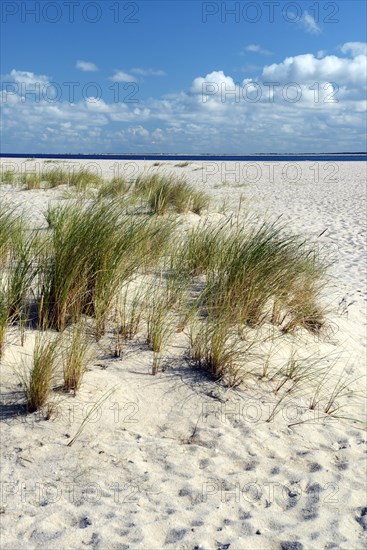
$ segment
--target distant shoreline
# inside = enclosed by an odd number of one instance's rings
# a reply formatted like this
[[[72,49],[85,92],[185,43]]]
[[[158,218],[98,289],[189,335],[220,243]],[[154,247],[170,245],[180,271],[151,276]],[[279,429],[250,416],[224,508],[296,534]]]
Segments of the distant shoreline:
[[[145,160],[200,161],[237,161],[241,162],[248,161],[290,161],[294,160],[299,161],[323,161],[327,162],[334,161],[367,161],[367,153],[363,152],[350,152],[346,153],[332,153],[320,154],[316,153],[298,154],[256,154],[250,155],[204,154],[200,155],[180,154],[116,154],[112,153],[98,154],[84,154],[46,153],[0,153],[0,158],[21,158],[44,159],[84,160]]]

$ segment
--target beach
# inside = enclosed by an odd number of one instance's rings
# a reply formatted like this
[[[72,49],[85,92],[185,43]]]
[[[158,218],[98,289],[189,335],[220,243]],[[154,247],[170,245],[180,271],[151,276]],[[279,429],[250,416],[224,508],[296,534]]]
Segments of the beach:
[[[257,365],[260,369],[268,358],[270,371],[286,363],[292,354],[321,368],[330,367],[330,380],[348,380],[351,390],[337,397],[342,407],[337,415],[325,414],[325,407],[310,409],[308,392],[302,387],[279,403],[270,384],[247,381],[233,389],[217,382],[190,366],[186,356],[186,334],[174,333],[157,375],[152,377],[152,353],[139,338],[124,345],[122,357],[112,358],[107,337],[102,340],[76,395],[54,394],[54,413],[48,421],[38,412],[25,415],[18,411],[23,398],[15,372],[23,358],[32,355],[36,331],[27,328],[24,346],[20,344],[19,331],[14,325],[8,331],[4,355],[0,361],[2,405],[1,432],[1,526],[1,546],[3,550],[43,548],[121,550],[173,548],[183,550],[280,550],[363,549],[366,544],[367,516],[366,489],[365,381],[366,361],[366,164],[362,162],[201,162],[105,161],[78,161],[78,167],[96,171],[105,179],[116,177],[132,178],[154,171],[184,177],[195,189],[207,192],[211,199],[210,208],[199,215],[192,212],[177,216],[185,231],[205,221],[215,227],[228,220],[260,219],[275,222],[317,244],[330,265],[323,300],[327,309],[328,330],[319,336],[301,331],[295,339],[289,335],[266,343]],[[47,229],[45,215],[49,203],[56,205],[68,201],[65,187],[29,190],[5,183],[0,186],[0,204],[12,205],[15,212],[23,213],[34,228]],[[53,164],[37,159],[0,159],[4,171],[31,172]]]

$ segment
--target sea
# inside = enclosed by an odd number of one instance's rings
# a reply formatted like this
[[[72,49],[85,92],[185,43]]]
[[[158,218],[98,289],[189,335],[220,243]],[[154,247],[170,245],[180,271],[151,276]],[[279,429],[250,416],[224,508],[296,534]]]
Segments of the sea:
[[[0,158],[17,158],[79,160],[124,160],[181,161],[210,161],[265,162],[282,161],[286,162],[313,161],[324,162],[367,161],[367,152],[339,152],[337,153],[316,153],[276,154],[272,153],[262,154],[241,155],[221,154],[177,154],[153,153],[141,154],[93,153],[89,154],[75,153],[71,154],[67,153],[0,153]]]

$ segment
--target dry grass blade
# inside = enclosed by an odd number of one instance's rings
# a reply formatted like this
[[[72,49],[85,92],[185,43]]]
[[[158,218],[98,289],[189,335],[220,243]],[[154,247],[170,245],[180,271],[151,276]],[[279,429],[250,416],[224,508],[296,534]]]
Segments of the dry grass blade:
[[[73,438],[68,442],[67,446],[70,447],[74,444],[77,439],[81,434],[86,426],[89,420],[102,404],[114,393],[115,389],[116,388],[112,388],[103,395],[102,396],[93,406],[83,420],[81,424]]]

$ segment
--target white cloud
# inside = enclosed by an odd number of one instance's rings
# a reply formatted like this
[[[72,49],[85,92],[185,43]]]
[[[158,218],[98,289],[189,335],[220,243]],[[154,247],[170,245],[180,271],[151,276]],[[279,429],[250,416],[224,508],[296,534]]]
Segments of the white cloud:
[[[344,44],[339,48],[342,52],[346,54],[350,52],[352,55],[354,57],[358,55],[367,55],[367,43],[363,42],[349,42]]]
[[[366,57],[360,54],[361,49],[348,43],[340,48],[343,53],[351,52],[354,57],[347,56],[326,55],[321,58],[311,54],[304,54],[286,58],[281,62],[266,66],[252,79],[246,78],[240,83],[221,69],[194,78],[185,90],[132,104],[122,102],[114,103],[110,92],[104,90],[103,99],[90,98],[70,103],[65,97],[54,103],[41,98],[35,102],[31,94],[25,102],[19,93],[3,94],[3,134],[8,150],[25,150],[39,143],[42,150],[46,142],[50,151],[86,151],[91,150],[114,151],[123,141],[129,151],[149,150],[154,142],[157,150],[200,152],[240,152],[245,149],[250,152],[269,150],[294,152],[319,149],[328,150],[358,150],[363,142],[366,129],[365,118]],[[14,69],[11,77],[14,82],[48,82],[48,77]],[[294,103],[285,100],[282,91],[283,87],[295,81],[302,93],[300,100]],[[243,94],[244,88],[251,84],[261,87],[262,93],[258,101],[251,102],[254,93],[250,90],[247,96]],[[331,95],[332,87],[324,88],[330,82],[338,83],[337,102],[325,101]],[[263,82],[279,82],[273,97]],[[319,84],[320,100],[316,101],[315,82]],[[289,89],[289,96],[294,97],[294,89]]]
[[[15,90],[15,88],[9,87],[6,84],[6,88],[8,88],[8,92],[6,89],[1,90],[0,95],[0,105],[12,104],[16,104],[21,101],[21,96]],[[2,84],[3,86],[7,83],[3,82]]]
[[[152,134],[153,142],[152,142],[153,144],[157,142],[163,142],[164,140],[165,139],[163,130],[160,128],[156,128],[154,132]]]
[[[128,128],[128,133],[134,136],[144,137],[144,138],[149,136],[149,131],[145,128],[142,126],[140,125],[136,127],[132,127]]]
[[[25,86],[38,84],[43,85],[49,83],[49,77],[42,75],[38,75],[32,72],[26,71],[20,71],[13,69],[10,74],[10,78],[19,84],[24,84]]]
[[[261,47],[260,45],[256,44],[249,44],[249,45],[245,47],[243,51],[242,50],[241,55],[245,55],[247,51],[248,52],[253,53],[258,53],[262,55],[272,55],[272,52]]]
[[[98,68],[94,63],[80,60],[79,59],[76,63],[76,68],[84,72],[94,72],[98,71]]]
[[[166,75],[165,71],[158,69],[153,69],[149,68],[147,69],[141,68],[134,68],[130,70],[132,71],[131,72],[140,76],[164,76]]]
[[[112,77],[110,77],[110,80],[117,82],[135,82],[137,81],[136,77],[133,76],[123,71],[119,70],[118,69]]]
[[[190,88],[190,92],[194,94],[202,94],[207,92],[209,96],[212,95],[212,92],[219,87],[226,87],[227,90],[234,89],[235,85],[234,80],[230,77],[225,76],[223,71],[214,71],[211,73],[207,74],[205,78],[199,77],[195,78]]]
[[[282,132],[286,134],[293,134],[295,133],[294,130],[290,124],[284,124],[281,126]]]
[[[300,22],[305,30],[305,31],[313,34],[317,34],[321,32],[321,28],[318,25],[313,17],[309,14],[307,10],[305,10],[305,11],[302,18]]]
[[[94,112],[105,113],[110,113],[111,111],[111,106],[107,104],[106,104],[104,100],[100,98],[97,98],[89,97],[87,101],[85,102],[86,104],[87,109]]]
[[[327,54],[328,53],[324,50],[318,50],[318,51],[316,55],[317,58],[320,59],[326,56]]]
[[[293,57],[289,57],[279,64],[274,64],[264,67],[262,74],[263,79],[273,81],[302,83],[306,81],[330,82],[334,82],[339,85],[344,84],[356,84],[362,87],[365,86],[367,74],[367,58],[364,56],[357,56],[351,59],[338,57],[334,55],[331,55],[318,59],[312,54],[303,54]]]

